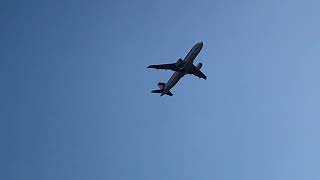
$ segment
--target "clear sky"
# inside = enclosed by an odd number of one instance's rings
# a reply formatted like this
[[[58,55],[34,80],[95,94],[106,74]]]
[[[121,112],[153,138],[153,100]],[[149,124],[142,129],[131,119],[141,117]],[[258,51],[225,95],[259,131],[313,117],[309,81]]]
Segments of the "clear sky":
[[[126,0],[103,1],[75,0],[56,1],[36,0],[25,1],[1,0],[0,5],[0,160],[0,179],[7,180],[158,180],[300,180],[318,180],[320,176],[320,108],[320,42],[320,2],[316,0],[267,0],[210,0],[186,1],[178,0],[140,1]],[[194,44],[204,41],[204,47],[194,63],[203,62],[202,70],[208,77],[207,81],[186,75],[172,90],[174,97],[163,97],[150,93],[159,81],[166,82],[173,72],[148,69],[145,67],[151,64],[175,62],[179,58],[183,58]]]

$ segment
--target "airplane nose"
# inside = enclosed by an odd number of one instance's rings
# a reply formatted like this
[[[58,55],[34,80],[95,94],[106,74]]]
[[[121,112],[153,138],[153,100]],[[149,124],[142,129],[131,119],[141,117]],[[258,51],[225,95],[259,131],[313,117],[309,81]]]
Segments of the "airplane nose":
[[[204,43],[202,42],[197,43],[201,46],[203,46]]]

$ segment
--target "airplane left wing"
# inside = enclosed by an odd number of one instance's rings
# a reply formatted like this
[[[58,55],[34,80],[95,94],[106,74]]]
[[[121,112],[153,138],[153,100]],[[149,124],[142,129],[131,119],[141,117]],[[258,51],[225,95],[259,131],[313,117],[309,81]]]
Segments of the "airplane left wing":
[[[176,63],[170,63],[172,64],[167,64],[153,65],[148,66],[147,68],[161,69],[170,70],[177,71],[181,70],[176,66]]]
[[[199,70],[198,70],[194,72],[193,75],[198,76],[196,77],[202,78],[206,80],[207,78],[207,76]]]

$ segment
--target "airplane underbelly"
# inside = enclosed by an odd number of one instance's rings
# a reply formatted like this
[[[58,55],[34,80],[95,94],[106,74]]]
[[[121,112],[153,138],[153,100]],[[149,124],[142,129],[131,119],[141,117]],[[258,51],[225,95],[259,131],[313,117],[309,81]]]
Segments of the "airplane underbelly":
[[[179,80],[184,76],[184,73],[179,72],[175,72],[173,75],[166,84],[164,89],[165,91],[169,91],[172,87],[176,85]]]
[[[199,52],[193,52],[186,58],[185,62],[186,60],[186,62],[183,67],[182,69],[185,70],[183,71],[189,73],[193,71],[194,67],[193,62],[196,57],[198,53]]]
[[[185,60],[186,64],[185,62],[186,65],[191,64],[193,64],[193,62],[195,58],[197,55],[197,53],[193,52],[188,56],[187,57]]]
[[[188,64],[190,65],[186,65],[183,69],[185,73],[190,73],[194,71],[194,65],[192,64]]]

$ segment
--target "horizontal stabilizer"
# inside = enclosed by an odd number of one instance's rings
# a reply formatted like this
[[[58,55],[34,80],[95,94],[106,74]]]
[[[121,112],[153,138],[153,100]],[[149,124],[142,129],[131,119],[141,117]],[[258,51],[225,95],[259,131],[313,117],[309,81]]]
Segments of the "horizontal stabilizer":
[[[161,89],[157,90],[150,91],[153,93],[162,93],[164,91]]]
[[[163,93],[165,85],[165,83],[159,82],[158,85],[160,89],[151,91],[153,93],[161,93],[161,96],[163,95],[162,92]],[[173,96],[173,94],[169,91],[165,93],[164,94],[171,96]]]
[[[173,95],[169,90],[166,94],[166,95],[173,96]]]

